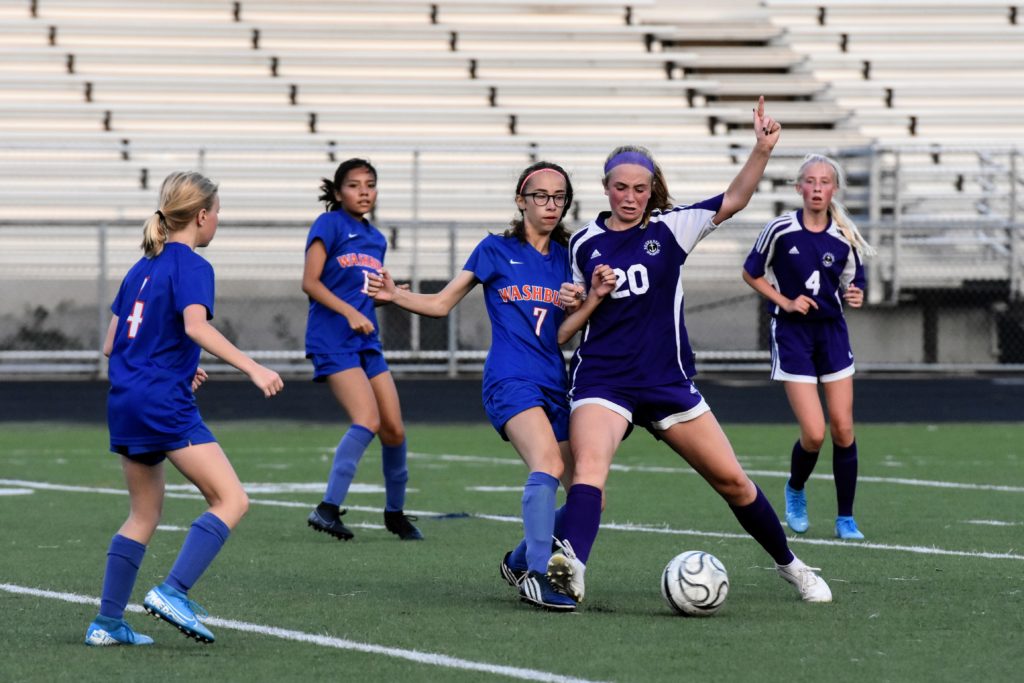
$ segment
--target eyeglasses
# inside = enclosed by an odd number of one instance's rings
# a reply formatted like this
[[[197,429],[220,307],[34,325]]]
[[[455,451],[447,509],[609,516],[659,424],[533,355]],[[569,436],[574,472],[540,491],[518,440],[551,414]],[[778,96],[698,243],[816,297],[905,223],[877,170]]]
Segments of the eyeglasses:
[[[565,194],[550,195],[543,192],[535,192],[521,195],[525,197],[531,197],[535,205],[543,207],[553,200],[555,207],[564,207],[567,200],[567,195]]]

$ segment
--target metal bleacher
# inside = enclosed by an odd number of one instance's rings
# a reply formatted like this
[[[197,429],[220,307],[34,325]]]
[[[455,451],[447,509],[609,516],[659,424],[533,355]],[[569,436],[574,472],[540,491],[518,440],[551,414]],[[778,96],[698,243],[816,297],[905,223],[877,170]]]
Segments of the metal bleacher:
[[[976,280],[1007,282],[1009,292],[1024,293],[1024,257],[1018,227],[1024,132],[1024,18],[1009,0],[561,0],[377,0],[370,2],[250,0],[24,0],[0,5],[0,281],[32,280],[58,268],[73,281],[96,278],[95,225],[110,223],[111,269],[136,252],[137,226],[155,208],[159,183],[169,171],[194,167],[219,180],[226,230],[211,248],[223,279],[292,282],[300,268],[302,230],[318,212],[318,185],[346,156],[369,156],[381,174],[376,222],[395,240],[388,262],[399,274],[443,280],[485,230],[501,229],[512,215],[512,186],[519,171],[534,159],[549,158],[571,169],[577,194],[570,218],[575,227],[607,205],[599,180],[602,158],[616,144],[642,143],[656,152],[676,201],[695,201],[724,190],[752,144],[751,108],[762,93],[785,131],[757,194],[729,231],[718,231],[688,268],[688,280],[713,288],[735,283],[739,265],[762,222],[797,204],[790,182],[804,153],[815,150],[842,158],[851,183],[844,199],[879,250],[871,302],[896,304],[907,290],[952,289]],[[33,255],[33,226],[44,224],[69,243],[57,267]]]

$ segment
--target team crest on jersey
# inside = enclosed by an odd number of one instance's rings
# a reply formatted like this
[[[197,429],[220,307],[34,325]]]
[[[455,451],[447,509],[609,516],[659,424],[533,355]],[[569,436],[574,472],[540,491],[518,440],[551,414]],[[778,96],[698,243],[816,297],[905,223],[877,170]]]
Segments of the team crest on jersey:
[[[822,257],[822,263],[826,268],[830,268],[835,262],[835,256],[830,252],[825,252]]]
[[[650,239],[644,243],[643,248],[647,255],[654,256],[660,253],[661,247],[660,242],[654,239]]]

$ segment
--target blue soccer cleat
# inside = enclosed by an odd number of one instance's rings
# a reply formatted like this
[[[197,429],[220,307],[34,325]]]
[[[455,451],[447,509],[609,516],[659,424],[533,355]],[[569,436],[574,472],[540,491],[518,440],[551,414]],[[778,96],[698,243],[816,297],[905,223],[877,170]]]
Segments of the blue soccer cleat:
[[[787,482],[785,486],[785,493],[786,509],[785,516],[787,524],[795,533],[802,533],[806,532],[809,526],[806,497],[806,490],[801,490],[797,491],[792,489]]]
[[[835,524],[835,533],[837,538],[849,540],[863,540],[865,537],[858,528],[853,516],[837,516]]]
[[[98,616],[89,626],[85,638],[85,644],[91,646],[145,645],[153,644],[153,639],[146,635],[136,633],[125,621],[102,616]]]
[[[169,623],[177,628],[187,636],[203,643],[212,643],[215,639],[214,634],[202,624],[196,616],[197,611],[203,616],[208,616],[207,611],[190,599],[183,593],[165,583],[151,589],[146,595],[143,604],[144,609],[149,613]]]
[[[577,604],[572,598],[555,590],[545,574],[530,571],[518,586],[521,600],[538,607],[553,611],[575,611]]]
[[[527,570],[512,567],[510,563],[511,550],[504,555],[499,568],[501,577],[511,586],[518,588],[527,575]]]

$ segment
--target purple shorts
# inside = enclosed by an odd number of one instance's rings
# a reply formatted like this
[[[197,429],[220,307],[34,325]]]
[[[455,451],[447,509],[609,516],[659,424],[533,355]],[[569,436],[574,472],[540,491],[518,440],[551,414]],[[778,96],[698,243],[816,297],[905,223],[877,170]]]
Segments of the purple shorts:
[[[389,370],[388,366],[381,350],[376,348],[369,348],[356,352],[333,354],[307,354],[314,366],[314,374],[313,381],[318,382],[324,382],[328,376],[353,368],[360,367],[365,371],[367,378],[372,378]]]
[[[710,408],[692,381],[685,380],[679,383],[650,387],[608,387],[574,388],[570,405],[572,411],[582,405],[593,404],[600,405],[620,415],[632,424],[646,428],[652,432],[663,431],[678,423],[690,421],[709,411]]]
[[[771,379],[812,384],[833,382],[853,375],[855,370],[853,356],[846,324],[842,317],[824,320],[794,320],[780,317],[771,319],[772,341],[772,362]]]

